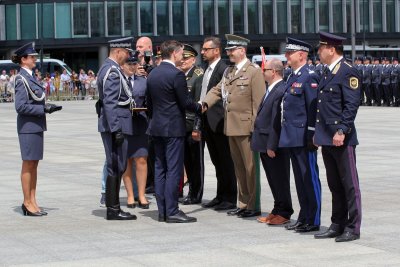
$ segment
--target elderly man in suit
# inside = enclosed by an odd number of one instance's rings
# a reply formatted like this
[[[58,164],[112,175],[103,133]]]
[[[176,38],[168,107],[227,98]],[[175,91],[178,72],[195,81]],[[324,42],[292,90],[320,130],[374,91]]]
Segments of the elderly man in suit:
[[[229,211],[227,215],[242,217],[240,218],[257,216],[261,214],[260,207],[260,197],[259,178],[256,174],[257,165],[255,155],[251,150],[250,145],[251,134],[253,130],[255,119],[259,105],[265,92],[265,82],[259,66],[250,62],[246,56],[247,45],[250,41],[242,37],[233,35],[227,34],[227,53],[231,62],[236,65],[227,69],[220,83],[208,92],[204,100],[204,104],[210,108],[215,104],[222,99],[225,108],[224,127],[224,131],[229,139],[229,144],[238,184],[239,208]]]
[[[231,157],[228,138],[224,133],[224,108],[222,98],[216,104],[208,109],[203,115],[203,123],[204,127],[203,132],[207,145],[211,160],[215,168],[217,183],[217,188],[216,197],[209,202],[202,205],[205,208],[213,208],[216,210],[228,210],[236,208],[237,194],[237,188],[236,179],[233,162]],[[204,41],[201,53],[204,61],[208,63],[206,70],[203,76],[201,93],[199,101],[203,101],[208,91],[220,82],[227,66],[225,62],[221,59],[221,40],[217,37],[207,37]]]
[[[267,217],[259,217],[257,221],[273,225],[280,225],[288,222],[293,212],[290,190],[290,162],[287,150],[278,147],[281,128],[281,103],[283,95],[285,91],[285,84],[282,77],[283,73],[283,63],[277,59],[272,59],[267,62],[263,71],[265,79],[269,86],[261,104],[260,105],[255,122],[254,129],[252,136],[251,145],[252,150],[260,153],[260,156],[274,200],[274,207]]]
[[[130,110],[132,99],[131,88],[127,85],[127,80],[120,67],[128,58],[131,51],[131,47],[133,38],[129,37],[109,41],[110,51],[109,56],[100,68],[97,81],[99,92],[99,100],[96,105],[98,109],[98,131],[100,132],[105,150],[107,167],[106,194],[107,220],[131,220],[136,219],[135,215],[122,211],[120,207],[119,196],[121,177],[126,168],[127,162],[127,153],[128,143],[125,135],[132,135],[133,131],[132,126],[132,119]]]
[[[293,74],[289,77],[282,103],[282,128],[279,143],[279,147],[287,149],[291,160],[298,198],[300,206],[300,210],[296,224],[285,226],[289,230],[294,230],[297,232],[307,232],[319,230],[320,224],[321,200],[321,187],[319,177],[319,172],[317,162],[317,147],[313,146],[312,138],[314,134],[315,126],[317,89],[319,78],[314,71],[310,71],[306,63],[308,52],[312,49],[311,45],[303,41],[288,37],[285,56],[293,70]]]
[[[178,203],[178,190],[180,180],[183,175],[184,155],[184,141],[186,134],[185,109],[200,114],[202,109],[200,103],[195,103],[192,99],[188,97],[188,92],[185,74],[175,67],[181,64],[183,52],[183,45],[175,40],[169,40],[161,44],[161,56],[163,60],[160,65],[149,74],[147,82],[147,101],[150,120],[147,132],[153,139],[154,143],[156,159],[155,166],[155,189],[160,222],[165,221],[171,223],[182,223],[195,222],[197,218],[186,216],[184,212],[179,210]]]

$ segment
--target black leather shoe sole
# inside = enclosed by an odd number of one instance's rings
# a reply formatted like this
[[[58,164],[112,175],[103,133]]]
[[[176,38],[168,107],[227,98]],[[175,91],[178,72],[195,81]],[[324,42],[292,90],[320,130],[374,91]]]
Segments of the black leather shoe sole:
[[[138,216],[130,214],[132,215],[107,215],[107,220],[136,220]]]
[[[335,241],[338,242],[347,242],[356,240],[360,238],[360,235],[355,234],[348,232],[344,232],[343,234],[335,238]]]
[[[250,217],[259,216],[261,215],[261,211],[253,211],[247,210],[243,212],[239,214],[238,213],[238,217],[242,218],[246,218]]]
[[[171,218],[167,217],[166,222],[167,223],[188,223],[197,222],[197,218],[189,217],[187,218],[189,219],[175,218]]]
[[[303,233],[315,231],[319,231],[320,227],[315,225],[307,225],[303,227],[297,227],[296,226],[295,231],[299,233]]]

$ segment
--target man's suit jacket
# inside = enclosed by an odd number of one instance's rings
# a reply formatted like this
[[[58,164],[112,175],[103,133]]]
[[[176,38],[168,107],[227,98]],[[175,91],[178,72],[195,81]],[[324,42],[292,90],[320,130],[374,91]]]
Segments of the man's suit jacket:
[[[185,74],[173,65],[167,62],[163,62],[156,68],[154,68],[147,78],[147,104],[150,120],[147,132],[150,136],[169,137],[183,137],[186,135],[185,119],[185,109],[197,113],[201,113],[201,105],[193,101],[188,95],[187,84]]]
[[[225,112],[222,99],[215,104],[207,110],[206,114],[208,123],[209,123],[211,129],[215,132],[219,133],[223,133],[224,127],[224,114]],[[221,81],[225,70],[228,66],[222,58],[216,65],[209,80],[207,88],[207,92],[208,92]]]
[[[121,87],[122,82],[122,78],[127,85],[128,82],[125,77],[121,72],[120,66],[114,61],[109,58],[107,58],[101,67],[98,73],[97,83],[99,92],[99,99],[103,102],[98,123],[98,131],[112,133],[119,131],[123,131],[121,132],[128,135],[133,135],[132,118],[131,113],[129,109],[129,105],[122,107],[117,103],[127,101],[129,97]]]
[[[281,130],[281,103],[283,95],[285,91],[285,84],[283,80],[282,80],[273,87],[265,101],[262,101],[258,110],[257,116],[255,121],[253,135],[252,133],[251,146],[252,150],[258,152],[266,153],[267,149],[271,150],[276,151],[278,147],[280,134]]]
[[[335,66],[332,72],[321,80],[318,89],[318,112],[316,117],[315,132],[314,140],[316,144],[324,146],[333,146],[333,137],[338,129],[342,129],[345,135],[344,145],[348,145],[353,146],[358,144],[357,134],[354,121],[359,107],[360,91],[360,77],[358,71],[343,59]]]
[[[249,136],[253,130],[255,119],[259,105],[265,92],[266,85],[261,70],[259,66],[247,60],[244,66],[235,75],[235,70],[232,66],[226,70],[227,79],[222,79],[220,83],[209,91],[204,100],[210,108],[219,101],[222,99],[222,91],[228,94],[228,96],[224,116],[224,133],[228,136]]]
[[[35,78],[22,68],[21,69],[19,75],[16,76],[15,83],[15,107],[18,114],[17,121],[17,133],[36,133],[46,131],[46,118],[44,110],[45,100],[39,101],[34,100],[27,90],[28,88],[25,87],[22,77],[26,80],[30,88],[35,95],[40,98],[43,94],[44,90],[41,84],[37,82]]]
[[[279,143],[279,147],[303,147],[307,145],[307,142],[311,142],[314,134],[317,100],[317,89],[319,78],[314,71],[310,71],[307,65],[305,65],[295,74],[294,72],[288,79],[282,103],[282,128]]]

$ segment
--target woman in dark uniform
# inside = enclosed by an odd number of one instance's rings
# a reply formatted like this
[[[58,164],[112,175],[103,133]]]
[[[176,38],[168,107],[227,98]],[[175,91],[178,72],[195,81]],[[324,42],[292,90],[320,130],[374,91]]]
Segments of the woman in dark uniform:
[[[127,182],[131,182],[133,161],[135,162],[136,170],[136,176],[138,191],[138,207],[144,209],[149,209],[149,203],[145,196],[145,191],[147,176],[148,137],[146,134],[147,127],[148,125],[146,113],[143,111],[145,102],[146,87],[146,78],[134,75],[138,66],[137,54],[128,59],[126,63],[122,67],[124,72],[130,79],[133,90],[132,96],[134,100],[134,105],[137,109],[133,113],[133,135],[128,136],[128,162],[126,170],[123,175],[124,183],[128,193],[128,207],[132,208],[136,206],[134,203],[133,190],[128,191]]]
[[[15,80],[15,107],[18,114],[17,119],[17,129],[19,140],[22,160],[21,181],[24,198],[22,208],[24,216],[42,216],[48,214],[39,208],[36,199],[37,169],[39,161],[43,159],[43,132],[46,131],[46,118],[45,113],[51,113],[62,108],[52,104],[45,104],[45,96],[44,89],[40,83],[36,81],[32,71],[36,66],[37,54],[34,48],[34,42],[25,45],[17,49],[12,57],[13,62],[20,65],[20,71]]]

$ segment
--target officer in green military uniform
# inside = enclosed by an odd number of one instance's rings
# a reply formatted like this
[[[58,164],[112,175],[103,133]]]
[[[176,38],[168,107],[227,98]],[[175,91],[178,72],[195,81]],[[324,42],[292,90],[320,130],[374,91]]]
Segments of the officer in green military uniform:
[[[184,163],[189,185],[189,191],[187,196],[180,201],[184,205],[198,204],[201,203],[203,194],[204,176],[204,141],[201,140],[201,133],[200,129],[201,123],[200,119],[190,112],[186,112],[186,135],[185,142]],[[184,47],[182,64],[179,68],[185,73],[189,95],[193,101],[199,101],[202,87],[203,69],[199,67],[195,66],[196,59],[198,52],[191,46],[185,43]]]

